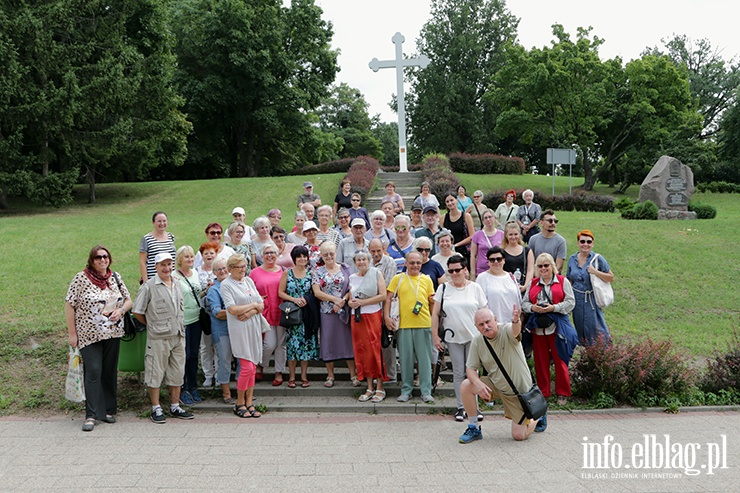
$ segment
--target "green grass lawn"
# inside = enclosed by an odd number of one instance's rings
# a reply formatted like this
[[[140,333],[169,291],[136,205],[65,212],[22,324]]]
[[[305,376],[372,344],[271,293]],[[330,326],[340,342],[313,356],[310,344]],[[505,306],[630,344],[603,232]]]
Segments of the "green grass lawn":
[[[205,239],[204,226],[216,220],[227,226],[233,206],[243,206],[250,220],[276,206],[283,210],[283,226],[291,227],[296,197],[302,190],[302,182],[309,178],[325,203],[332,204],[342,173],[309,177],[280,177],[99,185],[97,205],[85,205],[86,188],[76,190],[77,202],[60,209],[20,206],[1,214],[0,271],[0,414],[31,408],[54,409],[68,405],[62,399],[67,350],[63,306],[68,283],[84,267],[88,250],[98,242],[110,247],[116,269],[134,294],[138,288],[138,246],[140,237],[151,230],[151,214],[157,210],[167,211],[178,246],[189,244],[197,248]],[[618,214],[559,211],[559,232],[567,238],[569,255],[575,252],[575,233],[586,227],[596,235],[595,250],[609,261],[615,274],[615,304],[605,312],[614,337],[629,335],[669,339],[695,357],[711,356],[713,350],[724,348],[740,318],[740,294],[730,283],[740,275],[740,250],[734,241],[740,228],[740,201],[734,194],[695,194],[693,199],[718,208],[717,219],[705,221],[623,221]],[[486,191],[528,187],[547,193],[550,189],[550,177],[459,175],[470,192],[479,188]],[[568,192],[568,177],[556,177],[556,193]],[[608,194],[608,187],[596,187],[599,192]],[[628,191],[637,194],[637,186]]]

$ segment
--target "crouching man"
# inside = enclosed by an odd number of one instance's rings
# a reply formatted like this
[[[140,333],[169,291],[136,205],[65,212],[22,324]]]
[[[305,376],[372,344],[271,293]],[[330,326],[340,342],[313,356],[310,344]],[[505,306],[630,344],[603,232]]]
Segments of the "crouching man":
[[[493,399],[502,399],[504,408],[504,416],[512,421],[511,430],[512,437],[516,440],[525,440],[534,431],[537,421],[526,419],[519,400],[505,379],[483,338],[486,337],[519,392],[527,392],[532,386],[532,379],[521,344],[521,331],[520,310],[515,306],[513,310],[512,322],[499,325],[490,309],[482,308],[476,312],[474,322],[480,334],[475,336],[471,344],[466,365],[467,378],[461,385],[462,400],[470,422],[464,434],[459,438],[460,444],[482,439],[482,432],[477,423],[477,395],[487,402]],[[478,371],[481,367],[486,369],[488,376],[479,377]]]
[[[139,290],[132,311],[140,322],[147,325],[147,337],[145,359],[145,384],[148,388],[152,409],[151,418],[154,423],[162,424],[167,421],[160,405],[160,387],[164,382],[168,387],[171,401],[170,412],[172,417],[183,419],[193,419],[193,414],[181,408],[179,404],[180,390],[183,383],[185,360],[185,336],[183,298],[178,284],[172,279],[173,261],[170,253],[158,253],[155,258],[156,275],[143,284]]]

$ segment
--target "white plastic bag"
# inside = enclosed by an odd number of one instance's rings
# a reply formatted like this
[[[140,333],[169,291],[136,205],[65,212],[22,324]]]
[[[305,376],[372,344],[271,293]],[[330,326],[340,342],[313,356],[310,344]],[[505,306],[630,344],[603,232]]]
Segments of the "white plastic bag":
[[[82,402],[85,400],[84,381],[84,374],[83,363],[79,349],[70,346],[68,358],[68,371],[66,381],[65,398],[73,402]]]

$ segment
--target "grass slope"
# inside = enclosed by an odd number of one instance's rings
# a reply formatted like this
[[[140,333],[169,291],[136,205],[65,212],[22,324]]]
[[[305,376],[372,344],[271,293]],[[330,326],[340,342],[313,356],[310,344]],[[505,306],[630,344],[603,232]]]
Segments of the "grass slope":
[[[197,248],[205,239],[204,228],[211,221],[220,221],[226,228],[233,206],[243,206],[251,220],[277,205],[283,212],[283,226],[291,227],[296,197],[301,192],[303,180],[310,179],[326,204],[332,205],[342,173],[309,177],[280,177],[99,185],[97,205],[84,204],[86,189],[79,187],[75,204],[56,210],[20,206],[0,216],[3,233],[0,237],[0,391],[0,413],[11,413],[26,409],[56,409],[70,406],[62,399],[67,346],[63,304],[69,280],[84,267],[87,251],[98,242],[109,247],[114,257],[114,269],[120,272],[133,294],[138,288],[138,246],[141,236],[151,230],[151,214],[157,210],[167,211],[178,246],[189,244]],[[740,317],[740,293],[728,285],[739,275],[740,250],[735,243],[740,225],[740,202],[734,194],[694,194],[694,200],[714,205],[718,210],[717,219],[706,221],[624,221],[616,214],[559,211],[559,232],[567,239],[569,255],[575,252],[575,233],[586,227],[596,234],[595,250],[605,256],[615,273],[615,304],[605,315],[615,337],[628,334],[670,340],[696,357],[711,356],[713,349],[723,349]],[[503,190],[513,187],[550,191],[550,177],[463,175],[459,176],[468,189]],[[568,177],[556,177],[556,193],[568,192]],[[609,193],[604,186],[596,191]],[[636,196],[635,186],[628,192]]]

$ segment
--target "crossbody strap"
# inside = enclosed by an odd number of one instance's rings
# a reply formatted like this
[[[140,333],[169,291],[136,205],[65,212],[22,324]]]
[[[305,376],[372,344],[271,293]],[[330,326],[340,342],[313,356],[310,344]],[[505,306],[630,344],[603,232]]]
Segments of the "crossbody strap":
[[[490,344],[485,336],[483,336],[483,340],[491,353],[497,364],[500,370],[503,374],[507,382],[516,395],[519,395],[519,393],[513,382]]]
[[[188,279],[181,270],[178,270],[178,273],[184,278],[191,289],[192,293],[193,293],[194,299],[200,307],[200,303],[197,295],[192,284],[190,283]]]

